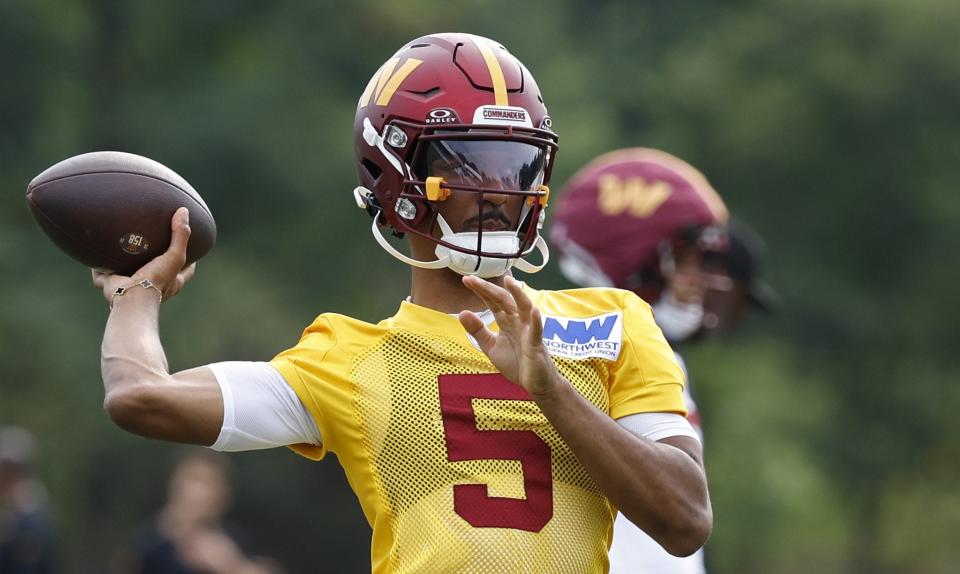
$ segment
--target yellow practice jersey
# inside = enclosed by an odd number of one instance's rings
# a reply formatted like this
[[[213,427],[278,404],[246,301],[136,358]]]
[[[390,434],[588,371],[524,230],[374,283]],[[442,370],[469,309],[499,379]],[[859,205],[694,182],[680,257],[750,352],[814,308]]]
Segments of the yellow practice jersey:
[[[615,511],[528,394],[499,374],[453,316],[403,301],[396,315],[374,325],[337,314],[323,314],[306,330],[297,346],[278,355],[273,362],[314,417],[322,437],[323,446],[296,445],[292,448],[308,458],[319,459],[329,450],[336,454],[373,530],[372,563],[374,573],[587,573],[607,571],[607,554]],[[614,418],[642,412],[685,412],[682,397],[683,376],[646,303],[630,292],[612,289],[538,291],[526,289],[544,317],[544,341],[559,370],[585,398]]]

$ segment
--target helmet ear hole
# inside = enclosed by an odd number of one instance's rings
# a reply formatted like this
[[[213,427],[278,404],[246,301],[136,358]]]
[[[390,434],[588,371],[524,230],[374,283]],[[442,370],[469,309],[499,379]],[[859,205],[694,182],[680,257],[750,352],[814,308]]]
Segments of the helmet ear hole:
[[[362,158],[361,164],[371,179],[372,181],[376,181],[380,176],[382,172],[381,168],[367,158]]]

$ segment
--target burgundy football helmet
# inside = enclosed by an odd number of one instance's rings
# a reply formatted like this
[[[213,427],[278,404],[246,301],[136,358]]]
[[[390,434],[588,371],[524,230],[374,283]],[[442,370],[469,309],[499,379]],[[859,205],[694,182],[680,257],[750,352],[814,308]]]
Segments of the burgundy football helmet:
[[[372,229],[376,240],[393,256],[411,265],[427,268],[450,268],[460,273],[489,277],[501,275],[513,266],[525,272],[537,272],[548,260],[547,246],[540,233],[549,194],[548,184],[559,141],[538,88],[528,69],[498,43],[476,35],[447,33],[421,37],[405,45],[375,73],[360,98],[354,124],[355,147],[360,185],[354,191],[357,203],[374,217]],[[473,193],[482,212],[487,194],[523,196],[515,230],[459,232],[450,228],[437,208],[452,193]],[[388,226],[398,237],[409,232],[436,242],[436,261],[417,261],[401,253],[384,238],[379,227]],[[536,249],[541,252],[542,262],[535,265],[522,259]],[[448,174],[440,178],[434,172]]]
[[[730,217],[724,202],[700,172],[685,162],[665,152],[644,148],[630,148],[607,153],[595,159],[576,173],[562,191],[551,231],[551,243],[561,251],[560,269],[573,282],[587,286],[612,286],[632,290],[651,303],[659,297],[674,254],[690,247],[704,253],[724,251],[727,247],[725,225]]]

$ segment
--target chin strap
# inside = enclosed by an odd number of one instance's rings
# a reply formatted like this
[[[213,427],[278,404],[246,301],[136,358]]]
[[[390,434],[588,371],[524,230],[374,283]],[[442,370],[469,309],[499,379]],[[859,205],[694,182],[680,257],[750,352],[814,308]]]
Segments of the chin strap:
[[[427,269],[441,269],[447,267],[448,258],[439,259],[431,261],[423,261],[410,258],[399,251],[390,244],[382,234],[377,223],[377,218],[374,216],[371,230],[376,240],[384,250],[399,260],[412,266]]]
[[[542,236],[538,235],[533,247],[527,253],[531,252],[535,249],[540,251],[542,259],[541,263],[537,265],[531,263],[522,258],[516,259],[514,262],[513,267],[523,272],[533,274],[543,269],[549,261],[549,251],[547,243]]]
[[[389,243],[383,235],[377,222],[377,218],[373,218],[371,231],[378,244],[393,257],[411,266],[427,269],[437,269],[450,268],[460,273],[462,266],[452,265],[451,256],[466,255],[455,251],[451,251],[435,260],[425,261],[414,259],[402,253]],[[541,253],[542,259],[540,264],[533,264],[521,258],[504,260],[507,262],[503,270],[504,273],[512,267],[526,273],[535,273],[541,270],[549,261],[549,250],[546,242],[543,237],[538,235],[536,242],[527,253],[537,250]]]

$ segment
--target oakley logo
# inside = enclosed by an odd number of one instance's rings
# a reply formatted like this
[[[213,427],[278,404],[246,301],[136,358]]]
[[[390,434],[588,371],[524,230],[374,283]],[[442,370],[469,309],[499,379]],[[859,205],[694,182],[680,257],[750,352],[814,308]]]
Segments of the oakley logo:
[[[619,354],[622,343],[622,313],[611,313],[587,318],[571,318],[544,316],[543,329],[543,342],[551,355],[575,359],[596,358],[615,360]]]
[[[430,124],[438,124],[457,123],[459,120],[456,114],[452,109],[446,108],[439,108],[430,111],[425,119],[425,123]]]

